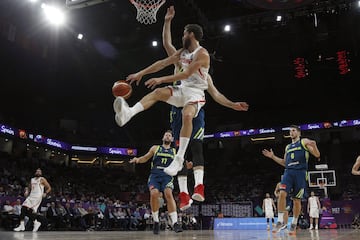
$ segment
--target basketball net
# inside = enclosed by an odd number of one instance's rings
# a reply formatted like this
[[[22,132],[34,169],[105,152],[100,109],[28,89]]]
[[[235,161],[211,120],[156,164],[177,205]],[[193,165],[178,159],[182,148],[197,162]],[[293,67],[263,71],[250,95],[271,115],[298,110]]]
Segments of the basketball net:
[[[164,4],[166,0],[130,0],[131,3],[135,6],[137,10],[137,14],[136,18],[138,22],[145,24],[151,24],[157,22],[156,15],[160,7]]]

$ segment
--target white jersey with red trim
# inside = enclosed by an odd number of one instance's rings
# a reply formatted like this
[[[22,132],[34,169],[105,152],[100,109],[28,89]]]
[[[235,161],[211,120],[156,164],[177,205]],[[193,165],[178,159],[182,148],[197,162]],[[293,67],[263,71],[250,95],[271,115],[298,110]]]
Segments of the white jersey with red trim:
[[[38,197],[42,198],[42,196],[44,192],[44,185],[41,184],[41,181],[42,177],[33,177],[35,178],[31,178],[31,189],[29,197]]]
[[[185,79],[181,80],[181,85],[188,87],[195,88],[203,90],[207,90],[208,86],[208,84],[207,80],[209,68],[201,67],[187,79]],[[180,57],[180,61],[181,67],[180,69],[184,70],[188,68],[189,64],[191,63],[195,55],[202,47],[200,46],[197,48],[192,52],[190,52],[186,49],[181,52]]]

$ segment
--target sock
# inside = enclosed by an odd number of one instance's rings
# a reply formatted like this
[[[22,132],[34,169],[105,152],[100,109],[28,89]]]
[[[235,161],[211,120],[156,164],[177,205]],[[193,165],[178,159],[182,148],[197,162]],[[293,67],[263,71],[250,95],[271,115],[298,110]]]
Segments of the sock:
[[[139,102],[137,102],[134,106],[130,108],[131,115],[133,116],[144,110],[144,109],[143,105]]]
[[[180,192],[184,192],[188,194],[187,176],[178,176],[177,178]]]
[[[293,224],[297,225],[298,219],[298,217],[293,217],[292,221],[292,225]]]
[[[177,155],[181,157],[182,158],[184,158],[185,153],[190,139],[186,137],[180,137],[179,149],[178,150]]]
[[[198,170],[194,170],[193,173],[194,173],[195,187],[200,184],[203,184],[204,170],[202,169],[196,169]]]
[[[175,211],[170,213],[169,212],[169,216],[171,220],[173,226],[177,221],[177,212]]]
[[[283,223],[284,220],[283,219],[284,213],[282,212],[278,212],[278,222]]]
[[[159,211],[155,211],[157,212],[152,212],[152,215],[154,222],[159,222],[159,215],[158,217]]]

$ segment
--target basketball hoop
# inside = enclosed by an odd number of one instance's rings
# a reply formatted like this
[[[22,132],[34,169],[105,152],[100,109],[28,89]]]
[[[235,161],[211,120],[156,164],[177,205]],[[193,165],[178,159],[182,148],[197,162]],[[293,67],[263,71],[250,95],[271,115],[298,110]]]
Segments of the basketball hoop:
[[[136,18],[138,22],[145,24],[152,24],[156,22],[157,21],[156,16],[157,12],[162,5],[164,4],[166,0],[130,0],[131,3],[135,6],[137,10],[137,14]]]

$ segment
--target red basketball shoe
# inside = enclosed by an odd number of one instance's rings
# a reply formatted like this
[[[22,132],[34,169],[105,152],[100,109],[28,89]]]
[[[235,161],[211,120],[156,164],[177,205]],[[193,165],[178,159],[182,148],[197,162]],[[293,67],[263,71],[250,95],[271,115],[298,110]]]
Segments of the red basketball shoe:
[[[204,185],[202,184],[198,184],[194,189],[194,194],[193,192],[192,199],[193,199],[197,201],[202,202],[205,200],[204,191]]]
[[[180,192],[179,196],[180,202],[180,209],[181,211],[185,211],[186,209],[190,208],[191,204],[192,204],[193,200],[191,199],[189,194],[184,192]]]

